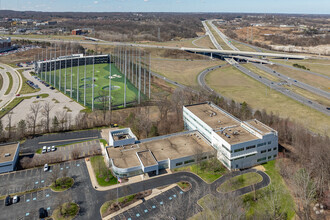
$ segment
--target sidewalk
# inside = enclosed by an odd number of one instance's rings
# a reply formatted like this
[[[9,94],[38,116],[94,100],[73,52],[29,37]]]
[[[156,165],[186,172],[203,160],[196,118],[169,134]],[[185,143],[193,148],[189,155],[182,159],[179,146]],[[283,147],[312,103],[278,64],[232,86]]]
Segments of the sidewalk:
[[[85,160],[90,178],[94,189],[100,191],[105,191],[113,189],[127,185],[134,183],[140,182],[144,180],[151,179],[166,175],[172,174],[172,173],[168,168],[166,174],[158,175],[160,176],[149,177],[145,177],[145,175],[140,175],[132,177],[129,178],[128,182],[117,184],[109,186],[100,186],[97,181],[95,174],[90,161],[85,159]]]

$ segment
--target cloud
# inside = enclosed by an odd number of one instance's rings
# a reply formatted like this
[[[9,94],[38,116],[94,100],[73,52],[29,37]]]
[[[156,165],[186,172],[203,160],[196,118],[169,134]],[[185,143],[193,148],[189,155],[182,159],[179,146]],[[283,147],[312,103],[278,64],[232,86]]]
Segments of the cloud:
[[[99,2],[98,1],[94,1],[94,4],[98,4]]]
[[[144,2],[148,2],[150,0],[144,0]]]

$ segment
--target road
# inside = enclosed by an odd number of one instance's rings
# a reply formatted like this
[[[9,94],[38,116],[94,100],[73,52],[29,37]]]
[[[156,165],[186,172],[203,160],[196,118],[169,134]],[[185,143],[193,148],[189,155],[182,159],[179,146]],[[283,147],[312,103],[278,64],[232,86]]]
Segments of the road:
[[[249,70],[242,66],[238,63],[234,63],[232,62],[228,59],[225,60],[237,69],[247,75],[269,87],[269,89],[273,89],[299,102],[314,109],[323,113],[327,115],[330,115],[330,111],[326,108],[329,106],[325,106],[318,103],[313,102],[303,96],[297,94],[287,89],[282,87],[282,86],[262,77],[255,73]],[[328,93],[324,91],[306,84],[297,81],[296,83],[294,79],[291,81],[296,84],[295,85],[316,93],[317,94],[321,94],[327,98],[330,97]],[[256,67],[267,72],[268,73],[274,74],[273,70],[261,64],[255,64]],[[220,30],[213,25],[212,27],[218,34],[220,31],[220,37],[225,35],[221,33]],[[238,49],[231,44],[225,36],[223,39],[227,39],[223,42],[229,43],[229,47]],[[289,77],[283,75],[283,76],[276,74],[276,77],[284,77],[286,81],[289,80]],[[205,77],[206,73],[205,74],[201,74],[201,76]],[[266,89],[266,95],[267,93],[267,87]],[[204,83],[205,85],[205,80]]]
[[[330,99],[330,93],[318,88],[314,87],[310,85],[299,81],[289,77],[280,72],[276,71],[275,71],[267,66],[266,66],[262,64],[258,64],[254,63],[253,65],[269,74],[274,76],[280,79],[288,82],[288,83],[301,88],[309,91],[320,96],[322,96],[328,99]]]
[[[7,65],[3,64],[0,63],[0,73],[4,80],[2,88],[0,91],[0,100],[2,100],[0,103],[0,109],[5,108],[16,96],[16,94],[20,92],[22,85],[22,79],[19,73],[16,72],[15,69]],[[6,95],[5,94],[9,86],[9,82],[10,82],[9,78],[6,72],[8,72],[12,77],[13,82],[12,85],[11,91]]]
[[[35,153],[36,151],[44,146],[60,145],[64,145],[76,142],[96,139],[100,139],[101,137],[101,132],[98,130],[87,130],[83,131],[67,132],[42,135],[31,139],[27,139],[20,147],[20,153],[28,154],[29,153]]]
[[[233,45],[231,43],[228,39],[226,35],[225,35],[213,24],[214,20],[208,20],[208,22],[213,29],[220,37],[231,49],[235,51],[239,51],[238,48],[237,48]]]

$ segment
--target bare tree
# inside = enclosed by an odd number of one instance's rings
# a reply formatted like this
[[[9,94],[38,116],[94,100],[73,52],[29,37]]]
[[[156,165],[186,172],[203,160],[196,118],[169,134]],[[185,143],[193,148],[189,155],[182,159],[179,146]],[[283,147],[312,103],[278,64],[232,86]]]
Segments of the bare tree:
[[[27,126],[25,120],[21,119],[23,120],[20,120],[17,126],[18,131],[20,138],[24,136],[26,132],[26,128]]]
[[[60,174],[60,170],[58,165],[54,165],[54,167],[53,167],[51,175],[50,174],[49,178],[52,184],[53,182],[55,187],[57,186],[57,179],[59,178]]]
[[[72,159],[77,160],[78,159],[80,154],[80,151],[77,147],[75,148],[71,151],[71,155]]]
[[[51,105],[50,102],[46,102],[42,107],[42,114],[45,119],[45,128],[46,132],[49,132],[50,131],[49,126],[50,128],[50,113],[52,109],[54,106]]]
[[[34,104],[33,103],[30,107],[30,111],[31,113],[30,117],[32,121],[33,135],[34,136],[36,132],[35,133],[36,129],[37,121],[39,112],[41,107],[39,102]]]
[[[11,132],[12,128],[11,124],[12,116],[13,112],[11,110],[10,113],[9,111],[7,115],[8,121],[8,137],[10,140],[11,136]]]

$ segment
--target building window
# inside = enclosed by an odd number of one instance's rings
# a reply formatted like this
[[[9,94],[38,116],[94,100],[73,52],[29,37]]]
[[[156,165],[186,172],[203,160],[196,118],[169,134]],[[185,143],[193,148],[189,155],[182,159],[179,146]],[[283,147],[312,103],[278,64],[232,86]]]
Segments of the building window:
[[[256,147],[257,146],[254,145],[246,147],[246,150],[252,149]]]
[[[203,160],[207,159],[207,156],[203,157],[200,159]]]
[[[267,150],[269,151],[268,152],[272,151],[271,150],[271,148]]]
[[[259,147],[260,147],[264,145],[264,143],[260,143],[256,146]]]
[[[193,159],[192,160],[184,161],[184,164],[192,163],[196,160]]]
[[[262,150],[261,153],[265,153],[266,151],[267,150]]]
[[[176,163],[176,166],[179,166],[183,164],[183,162],[178,162],[180,163]]]
[[[233,152],[229,150],[226,146],[222,144],[222,147],[230,153],[231,153]]]
[[[272,149],[275,151],[276,149],[277,151],[277,147],[276,147]]]
[[[234,159],[235,161],[238,160],[245,158],[243,157],[245,156]]]
[[[268,159],[271,159],[271,156],[268,156]]]
[[[253,154],[246,156],[246,158],[253,156],[257,155],[256,154]]]
[[[275,158],[278,156],[276,155],[272,156]]]
[[[262,158],[261,158],[256,161],[258,162],[266,160],[266,157]]]
[[[234,153],[242,151],[244,151],[244,148],[241,148],[234,150]]]
[[[268,144],[269,146],[271,143],[271,141],[269,141]]]

